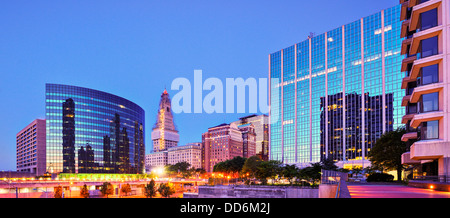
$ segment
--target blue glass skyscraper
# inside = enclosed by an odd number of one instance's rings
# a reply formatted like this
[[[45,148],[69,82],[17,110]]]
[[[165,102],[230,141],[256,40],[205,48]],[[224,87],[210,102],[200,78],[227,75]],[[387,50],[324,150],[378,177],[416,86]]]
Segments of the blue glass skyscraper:
[[[145,124],[145,112],[140,106],[126,99],[107,93],[91,89],[67,85],[51,84],[46,84],[46,168],[48,172],[59,173],[110,173],[133,174],[144,172],[145,150],[144,136]]]
[[[326,158],[331,158],[345,166],[346,164],[367,166],[367,155],[374,143],[384,132],[393,130],[402,125],[401,120],[405,112],[401,105],[402,96],[401,83],[404,74],[400,70],[402,57],[400,52],[402,40],[398,37],[401,31],[400,6],[395,6],[319,35],[311,36],[306,40],[269,55],[270,101],[270,159],[283,161],[282,163],[303,165],[318,162]]]

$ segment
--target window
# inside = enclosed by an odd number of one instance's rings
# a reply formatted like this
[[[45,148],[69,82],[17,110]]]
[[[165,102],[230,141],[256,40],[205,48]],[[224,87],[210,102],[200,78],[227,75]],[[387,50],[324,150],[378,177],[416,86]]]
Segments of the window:
[[[438,37],[436,36],[434,37],[422,40],[421,43],[421,58],[425,58],[430,56],[438,54]]]
[[[439,65],[437,64],[421,68],[421,77],[420,81],[421,85],[425,85],[439,82]]]
[[[438,111],[439,109],[439,93],[437,92],[433,93],[427,94],[422,95],[422,97],[421,112],[425,112]]]
[[[431,121],[422,123],[421,126],[420,133],[421,131],[421,140],[439,139],[439,121],[437,120],[435,121]]]
[[[420,21],[421,31],[434,27],[438,25],[437,12],[437,8],[421,13],[420,17]]]

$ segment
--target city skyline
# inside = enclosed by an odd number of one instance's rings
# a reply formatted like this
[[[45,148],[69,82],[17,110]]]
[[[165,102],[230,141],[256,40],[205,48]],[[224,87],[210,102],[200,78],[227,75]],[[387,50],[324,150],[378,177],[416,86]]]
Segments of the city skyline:
[[[2,70],[0,84],[0,95],[4,101],[0,111],[2,121],[0,147],[3,151],[0,155],[0,170],[15,170],[15,134],[36,118],[45,118],[45,83],[57,83],[85,87],[111,93],[131,100],[142,106],[147,113],[146,122],[152,125],[161,91],[166,87],[172,97],[176,92],[169,89],[171,82],[178,77],[192,78],[194,69],[202,69],[205,77],[232,78],[242,77],[266,78],[268,70],[267,56],[274,51],[304,40],[310,32],[321,33],[357,19],[398,4],[396,0],[380,1],[375,5],[352,0],[345,4],[330,1],[328,5],[315,2],[291,2],[287,4],[279,4],[264,2],[256,2],[241,3],[242,7],[231,10],[233,3],[211,3],[187,5],[183,2],[171,3],[146,3],[142,2],[126,3],[108,3],[108,8],[102,7],[105,2],[100,1],[86,5],[75,5],[68,2],[62,4],[49,1],[39,5],[33,4],[6,3],[0,10],[0,25],[4,31],[0,40],[0,66]],[[180,145],[201,141],[201,134],[211,126],[234,121],[249,113],[219,114],[173,114],[180,134]],[[146,153],[149,153],[151,131],[147,127],[146,136]],[[318,20],[312,24],[302,21],[306,18]],[[329,20],[326,13],[333,13],[337,19]],[[195,129],[189,124],[196,120]],[[178,13],[182,7],[185,13]],[[161,6],[164,10],[155,10]],[[270,11],[273,15],[267,16]]]

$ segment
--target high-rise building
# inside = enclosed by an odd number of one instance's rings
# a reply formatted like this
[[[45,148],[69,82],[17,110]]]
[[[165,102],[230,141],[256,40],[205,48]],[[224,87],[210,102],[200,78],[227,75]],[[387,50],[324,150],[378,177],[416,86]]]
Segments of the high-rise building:
[[[153,131],[152,132],[151,137],[153,144],[153,152],[165,151],[169,148],[177,146],[179,141],[179,135],[174,123],[173,115],[171,109],[171,101],[168,93],[166,89],[165,89],[161,96],[156,122],[153,127]]]
[[[448,62],[450,53],[449,49],[450,31],[450,0],[431,0],[411,1],[400,0],[401,8],[400,20],[403,21],[400,35],[402,39],[402,53],[406,57],[402,60],[401,70],[406,73],[401,84],[405,90],[402,105],[406,107],[406,114],[402,120],[406,127],[407,132],[401,139],[407,143],[409,152],[402,154],[402,163],[411,166],[413,176],[434,176],[442,179],[450,175],[450,130],[449,121],[450,117],[449,94],[450,74]]]
[[[16,134],[16,167],[18,172],[29,172],[39,176],[43,175],[46,171],[46,121],[43,119],[36,119]]]
[[[402,23],[399,19],[401,7],[395,6],[318,35],[311,35],[306,40],[269,55],[269,83],[270,125],[269,129],[270,141],[270,159],[282,161],[287,164],[296,164],[302,167],[331,156],[340,167],[367,166],[371,163],[367,159],[368,153],[381,134],[399,127],[405,110],[401,107],[403,92],[400,85],[404,74],[401,71],[401,49],[402,41],[398,36],[401,30]]]
[[[144,172],[145,145],[144,141],[145,113],[141,107],[126,99],[107,93],[91,89],[73,86],[56,84],[46,84],[46,169],[51,173],[113,173],[132,174]]]
[[[208,172],[212,172],[213,168],[217,163],[234,158],[234,157],[239,156],[243,157],[243,141],[242,134],[237,125],[233,123],[229,124],[223,124],[209,128],[207,132],[202,134],[202,153],[203,169]]]
[[[261,158],[263,160],[268,160],[269,154],[269,134],[268,130],[269,128],[268,115],[251,115],[245,117],[239,118],[239,120],[234,122],[232,122],[239,126],[246,124],[253,124],[256,136],[255,154]]]

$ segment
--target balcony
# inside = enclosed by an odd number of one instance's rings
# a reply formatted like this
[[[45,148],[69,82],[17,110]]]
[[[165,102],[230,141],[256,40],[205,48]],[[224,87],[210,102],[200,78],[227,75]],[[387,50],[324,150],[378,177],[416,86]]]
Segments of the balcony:
[[[419,75],[421,68],[433,65],[442,63],[443,59],[444,56],[441,54],[437,54],[439,55],[428,56],[430,57],[423,58],[419,60],[414,61],[414,62],[409,75],[410,79],[417,79]]]
[[[404,72],[408,70],[408,66],[409,64],[413,64],[416,59],[417,61],[417,56],[412,56],[408,57],[402,60],[401,71]]]
[[[402,119],[402,124],[407,124],[408,122],[408,121],[412,120],[415,114],[407,114],[403,116]]]
[[[442,119],[444,115],[444,112],[442,111],[433,111],[435,112],[430,112],[419,114],[415,114],[411,121],[410,126],[413,128],[417,128],[422,122],[426,122],[436,120]]]
[[[417,80],[417,78],[412,78],[409,76],[407,76],[403,78],[402,81],[401,89],[406,89],[408,88],[408,84],[411,82],[416,82]]]
[[[443,90],[444,84],[442,83],[434,83],[428,85],[416,87],[411,95],[410,100],[411,103],[417,103],[422,95],[427,94],[433,93],[434,92],[438,92],[442,90]]]
[[[417,54],[419,50],[421,41],[425,39],[431,38],[437,36],[442,32],[444,26],[440,25],[414,34],[410,45],[410,49],[409,54],[412,55]]]
[[[409,5],[409,1],[402,1],[404,2],[400,4],[402,5],[401,7],[401,11],[400,20],[404,20],[408,19],[408,16],[409,12],[408,14]]]
[[[408,6],[412,7],[411,17],[410,19],[409,30],[412,31],[416,30],[418,27],[419,26],[420,14],[427,11],[437,8],[442,4],[442,0],[430,0],[421,4],[418,4],[417,6],[417,0],[414,3],[414,0],[410,0],[410,5]]]
[[[450,155],[450,149],[447,148],[450,146],[450,142],[444,142],[444,141],[440,139],[435,139],[437,140],[428,140],[415,142],[410,148],[410,158],[413,160],[431,160],[440,158],[444,156],[447,157]]]
[[[402,164],[409,164],[407,165],[419,164],[422,162],[417,160],[412,160],[410,157],[410,152],[405,152],[407,153],[403,153],[401,157]]]
[[[404,134],[401,139],[404,143],[405,142],[411,139],[417,139],[418,137],[418,133],[416,132],[411,132]]]
[[[411,44],[413,39],[411,38],[407,38],[409,39],[404,39],[402,42],[401,50],[401,54],[404,55],[408,53],[408,49]]]
[[[409,32],[410,32],[409,30],[410,22],[412,21],[408,20],[404,20],[402,23],[401,28],[401,32],[400,37],[403,38],[407,37]]]
[[[402,99],[402,101],[401,106],[405,106],[403,107],[407,106],[410,101],[411,95],[406,95],[408,96],[404,96]]]

